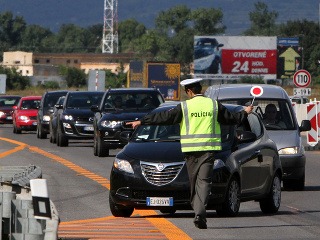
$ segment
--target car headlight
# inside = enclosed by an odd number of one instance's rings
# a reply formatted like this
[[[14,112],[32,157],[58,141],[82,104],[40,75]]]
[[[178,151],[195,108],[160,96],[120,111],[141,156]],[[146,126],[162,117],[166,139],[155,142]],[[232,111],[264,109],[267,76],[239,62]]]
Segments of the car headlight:
[[[65,120],[69,120],[72,121],[73,119],[72,115],[63,115],[63,117]]]
[[[217,169],[221,168],[225,166],[225,164],[221,159],[217,159],[214,161],[214,165],[213,169]]]
[[[134,172],[131,165],[127,160],[123,160],[121,159],[115,158],[113,166],[117,169],[121,171],[123,171],[129,173],[134,174]]]
[[[43,117],[43,121],[50,121],[50,116],[48,115],[44,115]]]
[[[120,127],[122,123],[122,121],[114,121],[104,120],[106,121],[101,121],[100,125],[103,127],[108,128],[113,128]]]
[[[0,118],[6,115],[4,112],[0,111]]]
[[[281,154],[289,154],[287,155],[294,154],[298,154],[299,150],[299,148],[297,147],[291,147],[287,148],[284,148],[279,150],[278,153]]]
[[[24,121],[30,120],[29,119],[29,117],[25,116],[19,116],[18,119]]]

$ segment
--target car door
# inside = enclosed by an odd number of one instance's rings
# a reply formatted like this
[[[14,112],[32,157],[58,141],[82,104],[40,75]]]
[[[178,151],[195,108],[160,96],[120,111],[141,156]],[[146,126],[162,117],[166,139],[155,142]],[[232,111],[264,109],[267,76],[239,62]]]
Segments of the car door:
[[[261,163],[263,160],[263,156],[262,154],[263,150],[263,146],[261,136],[261,131],[257,130],[262,127],[256,115],[250,114],[247,119],[243,124],[238,127],[237,132],[238,136],[240,139],[239,143],[237,147],[238,149],[236,157],[239,165],[239,169],[241,181],[241,188],[243,197],[257,195],[261,190],[261,186],[262,184],[260,174],[261,176]],[[247,135],[255,136],[255,138],[248,141],[244,141],[243,136]]]

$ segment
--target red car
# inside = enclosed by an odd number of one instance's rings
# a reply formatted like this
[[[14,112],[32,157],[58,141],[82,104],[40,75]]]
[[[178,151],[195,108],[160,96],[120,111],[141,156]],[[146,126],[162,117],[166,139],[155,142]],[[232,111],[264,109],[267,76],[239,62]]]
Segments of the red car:
[[[22,130],[27,131],[35,131],[37,128],[37,118],[38,108],[40,104],[41,98],[41,96],[29,96],[25,97],[22,97],[19,102],[17,106],[14,106],[14,111],[12,115],[13,121],[13,133],[15,133],[20,134]]]
[[[11,124],[12,122],[12,120],[13,106],[17,105],[21,97],[22,96],[12,95],[0,95],[0,124]]]

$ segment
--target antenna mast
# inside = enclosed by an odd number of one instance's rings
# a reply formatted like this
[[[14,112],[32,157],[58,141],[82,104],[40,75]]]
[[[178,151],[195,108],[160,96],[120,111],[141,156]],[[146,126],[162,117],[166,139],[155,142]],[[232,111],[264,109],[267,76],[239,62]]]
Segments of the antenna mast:
[[[118,0],[104,0],[104,21],[103,32],[102,49],[102,53],[118,53],[118,15],[117,11],[118,5]]]

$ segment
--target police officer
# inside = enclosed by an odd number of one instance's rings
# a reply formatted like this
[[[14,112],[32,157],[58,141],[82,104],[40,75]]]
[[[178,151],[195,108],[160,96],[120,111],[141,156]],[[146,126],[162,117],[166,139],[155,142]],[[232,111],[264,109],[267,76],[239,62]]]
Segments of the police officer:
[[[207,229],[206,218],[206,207],[212,184],[212,178],[214,159],[214,151],[221,150],[221,137],[220,124],[233,124],[240,123],[247,118],[248,114],[252,112],[254,106],[246,106],[243,111],[236,113],[231,113],[221,104],[215,100],[205,97],[201,94],[202,88],[200,82],[202,78],[186,79],[180,83],[185,89],[186,93],[190,99],[182,102],[170,110],[147,115],[140,120],[126,123],[134,128],[140,125],[163,125],[180,124],[181,147],[186,163],[190,183],[191,195],[191,205],[195,213],[194,223],[197,228],[202,229]]]

